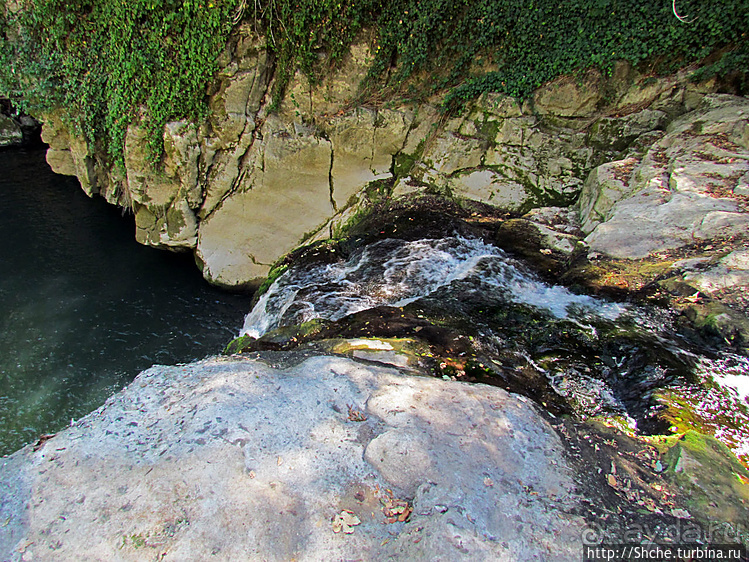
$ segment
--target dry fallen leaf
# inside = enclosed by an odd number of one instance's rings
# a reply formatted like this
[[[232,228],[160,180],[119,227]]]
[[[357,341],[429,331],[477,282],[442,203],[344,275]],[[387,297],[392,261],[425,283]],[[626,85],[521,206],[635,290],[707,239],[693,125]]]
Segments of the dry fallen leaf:
[[[350,534],[354,532],[353,527],[359,525],[361,522],[359,518],[352,512],[348,510],[343,510],[334,517],[332,525],[334,533],[339,533],[342,531],[346,534]]]
[[[383,505],[383,513],[385,516],[388,523],[404,522],[408,520],[413,510],[407,501],[394,498],[391,493],[387,496],[379,499]]]
[[[608,474],[607,477],[607,481],[609,485],[615,488],[616,488],[618,484],[616,478],[613,474]]]
[[[361,422],[365,421],[369,418],[359,410],[355,410],[352,405],[347,405],[348,409],[348,421]]]

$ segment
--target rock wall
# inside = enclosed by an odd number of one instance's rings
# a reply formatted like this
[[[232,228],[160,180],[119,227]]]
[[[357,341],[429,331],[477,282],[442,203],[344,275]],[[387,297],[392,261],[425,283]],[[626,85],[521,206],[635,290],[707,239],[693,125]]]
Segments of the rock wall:
[[[749,229],[749,99],[725,95],[712,95],[704,98],[696,109],[671,122],[658,140],[643,154],[633,153],[626,158],[601,165],[590,174],[580,198],[579,205],[583,230],[588,234],[586,241],[591,249],[618,258],[645,258],[650,254],[703,242],[745,236]]]
[[[238,29],[220,58],[221,70],[209,89],[211,114],[203,123],[171,122],[164,129],[165,154],[159,163],[149,163],[145,130],[137,119],[128,129],[125,142],[125,170],[121,173],[91,147],[70,132],[61,113],[44,116],[44,140],[49,143],[48,161],[56,172],[77,176],[88,195],[100,194],[112,203],[131,208],[135,216],[137,241],[151,246],[193,251],[206,279],[222,286],[239,287],[265,276],[275,261],[305,241],[327,237],[367,200],[357,196],[373,181],[386,180],[393,185],[392,196],[413,198],[425,192],[488,204],[517,213],[549,205],[567,206],[575,202],[590,171],[603,163],[641,152],[658,139],[669,122],[697,105],[711,84],[696,86],[685,81],[686,74],[657,79],[639,74],[622,64],[610,79],[592,71],[581,79],[565,77],[547,85],[522,105],[502,95],[485,95],[457,118],[439,112],[440,98],[419,104],[353,105],[371,60],[369,41],[356,43],[344,61],[313,87],[300,72],[291,81],[278,111],[270,112],[268,95],[273,83],[273,61],[249,26]]]

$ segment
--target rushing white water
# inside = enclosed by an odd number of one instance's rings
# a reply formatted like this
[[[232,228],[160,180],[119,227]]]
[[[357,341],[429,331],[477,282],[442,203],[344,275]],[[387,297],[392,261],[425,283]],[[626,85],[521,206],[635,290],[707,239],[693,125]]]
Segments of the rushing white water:
[[[495,294],[510,302],[530,305],[547,311],[558,318],[583,318],[589,314],[611,320],[617,318],[624,309],[623,305],[605,302],[592,297],[574,294],[564,287],[544,283],[499,249],[475,238],[451,237],[410,241],[387,239],[371,244],[347,260],[332,264],[293,266],[273,283],[246,318],[242,333],[256,338],[280,326],[296,324],[314,319],[337,320],[353,313],[383,305],[401,307],[434,293],[441,288],[457,283],[468,283],[483,295]]]
[[[704,378],[709,377],[720,386],[727,389],[742,401],[749,404],[749,358],[735,354],[725,353],[720,355],[717,359],[708,359],[703,357],[699,359],[697,375]]]

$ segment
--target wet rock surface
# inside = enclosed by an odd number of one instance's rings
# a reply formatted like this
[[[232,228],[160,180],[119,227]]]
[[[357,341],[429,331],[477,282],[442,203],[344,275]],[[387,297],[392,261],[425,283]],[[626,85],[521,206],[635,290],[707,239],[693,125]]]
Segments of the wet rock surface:
[[[34,146],[40,143],[39,137],[41,128],[40,123],[33,118],[17,110],[6,98],[0,97],[0,148],[26,146]]]
[[[23,133],[19,124],[10,118],[0,113],[0,147],[19,145],[23,142]]]

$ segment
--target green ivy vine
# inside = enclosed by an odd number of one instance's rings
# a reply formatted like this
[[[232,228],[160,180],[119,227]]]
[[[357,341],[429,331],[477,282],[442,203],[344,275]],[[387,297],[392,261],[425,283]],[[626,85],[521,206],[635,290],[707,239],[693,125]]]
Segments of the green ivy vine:
[[[0,96],[8,97],[34,115],[61,106],[86,138],[115,162],[122,162],[125,130],[144,106],[154,159],[161,155],[163,126],[167,121],[182,118],[200,120],[207,113],[206,90],[217,69],[217,60],[235,26],[249,22],[264,36],[275,65],[275,103],[298,68],[313,81],[341,58],[362,28],[373,31],[375,59],[369,77],[369,90],[384,91],[410,85],[423,91],[448,90],[446,106],[457,107],[489,90],[522,98],[554,77],[594,67],[610,74],[615,61],[646,62],[661,72],[703,60],[701,75],[738,73],[745,78],[748,60],[749,0],[678,0],[680,19],[675,16],[671,0],[375,0],[103,0],[0,0]]]

